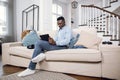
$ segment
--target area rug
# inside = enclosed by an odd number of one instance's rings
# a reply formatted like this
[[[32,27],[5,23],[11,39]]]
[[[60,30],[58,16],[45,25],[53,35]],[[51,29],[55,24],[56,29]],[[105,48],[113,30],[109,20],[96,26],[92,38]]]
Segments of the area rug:
[[[78,80],[76,79],[71,77],[65,74],[55,72],[43,71],[37,71],[36,73],[25,77],[18,77],[17,74],[19,73],[16,73],[9,75],[1,77],[0,80]]]

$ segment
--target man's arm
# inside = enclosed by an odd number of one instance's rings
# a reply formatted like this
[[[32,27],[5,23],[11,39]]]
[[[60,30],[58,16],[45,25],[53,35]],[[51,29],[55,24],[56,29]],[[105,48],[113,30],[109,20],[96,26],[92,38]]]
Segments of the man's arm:
[[[49,37],[49,41],[48,42],[53,45],[56,45],[56,43],[53,38]]]

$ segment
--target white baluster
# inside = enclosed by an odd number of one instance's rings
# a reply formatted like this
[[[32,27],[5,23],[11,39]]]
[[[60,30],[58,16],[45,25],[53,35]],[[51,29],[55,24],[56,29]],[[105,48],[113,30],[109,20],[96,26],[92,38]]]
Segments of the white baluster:
[[[117,36],[116,35],[117,39],[120,39],[119,37],[120,35],[120,30],[119,32],[120,26],[120,21],[119,23],[120,20],[118,16],[117,17],[117,22],[116,20],[117,24],[117,27],[116,25],[117,29],[117,34],[116,32]]]
[[[83,8],[85,7],[81,7],[81,25],[83,25]]]
[[[120,16],[118,19],[118,29],[119,31],[118,30],[119,38],[119,46],[120,44]]]
[[[113,22],[114,26],[113,25],[114,28],[114,38],[117,39],[117,16],[114,15],[114,24]]]
[[[86,17],[86,23],[88,27],[89,25],[89,7],[87,7],[86,10],[87,10]]]
[[[84,24],[86,24],[86,7],[84,7]]]
[[[82,12],[83,10],[82,14],[83,12],[82,16],[82,19],[83,23],[81,24],[84,24],[84,18],[85,20],[84,15],[84,8],[85,8],[84,6]]]
[[[90,10],[91,16],[90,14],[91,22],[91,27],[93,27],[92,24],[92,6]]]
[[[112,15],[110,15],[110,35],[112,35],[112,25],[113,27],[112,23],[113,22],[112,18],[113,20]]]
[[[85,16],[84,18],[85,14],[85,8],[87,7],[84,7],[83,15],[84,19],[83,20],[85,25]]]
[[[91,6],[89,9],[89,25],[91,28]]]
[[[90,26],[89,18],[89,14],[90,16],[89,11],[90,13],[90,7],[87,7],[87,23],[90,28],[89,24]]]
[[[108,35],[108,23],[109,19],[108,15],[109,15],[107,12],[105,18],[106,18],[105,21],[105,35]]]
[[[101,31],[101,23],[102,19],[101,21],[102,16],[101,18],[102,12],[103,11],[99,10],[100,15],[99,16],[99,31]]]
[[[85,7],[83,7],[83,11],[82,9],[83,13],[82,18],[83,24],[84,26],[85,17],[84,16],[84,12],[85,8],[84,10]]]
[[[87,7],[85,7],[85,24],[87,24]]]
[[[98,29],[98,23],[96,22],[98,22],[97,18],[98,16],[98,12],[96,8],[95,9],[95,24]]]
[[[106,16],[107,18],[107,14],[108,13],[104,12],[104,17],[103,24],[104,22],[103,26],[103,30],[106,31],[106,18],[107,20]]]
[[[98,29],[99,32],[99,10],[97,8],[96,10],[97,15],[96,13],[96,19],[97,21],[96,22]]]
[[[103,25],[104,17],[104,13],[105,12],[101,11],[101,23],[100,30],[103,31],[103,27],[104,23]]]
[[[93,7],[92,9],[92,24],[94,28],[95,26],[95,22],[94,24],[95,21],[94,20],[95,12]]]
[[[111,24],[112,35],[112,39],[115,39],[115,26],[114,19],[115,21],[114,16],[113,14],[111,18],[112,18],[112,23],[111,21],[112,26]]]
[[[88,24],[89,22],[88,26],[90,27],[90,7],[87,8],[89,8],[88,11]]]
[[[107,13],[106,12],[102,13],[104,14],[103,23],[103,32],[104,30],[106,35],[107,30],[106,29],[107,17]]]
[[[93,8],[91,6],[91,27],[93,27]]]
[[[111,35],[111,28],[110,30],[111,24],[111,14],[109,14],[108,17],[108,35]]]

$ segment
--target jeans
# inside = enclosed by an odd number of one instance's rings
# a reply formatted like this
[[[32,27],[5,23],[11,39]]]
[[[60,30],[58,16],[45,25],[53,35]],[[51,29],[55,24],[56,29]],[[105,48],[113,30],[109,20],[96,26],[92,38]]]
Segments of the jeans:
[[[83,48],[87,48],[82,45],[77,45],[72,47],[74,48],[72,49]]]
[[[56,50],[63,49],[67,49],[67,47],[54,45],[49,44],[49,42],[47,41],[40,40],[35,43],[35,47],[32,57],[33,58],[40,54],[40,53],[44,53],[44,51]],[[35,63],[31,61],[30,62],[30,63],[28,68],[32,70],[34,70],[36,66],[37,63]]]

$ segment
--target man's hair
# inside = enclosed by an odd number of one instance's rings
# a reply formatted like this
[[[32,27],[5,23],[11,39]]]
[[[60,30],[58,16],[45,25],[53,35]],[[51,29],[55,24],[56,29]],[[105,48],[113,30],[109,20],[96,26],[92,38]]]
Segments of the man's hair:
[[[64,17],[62,16],[61,16],[57,18],[57,22],[58,21],[60,20],[65,21]]]

